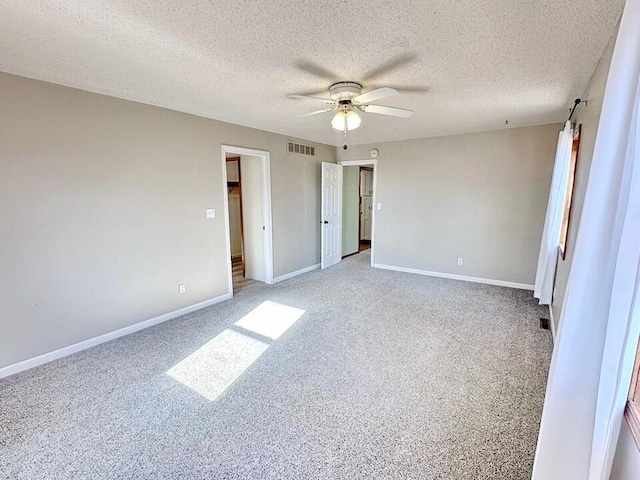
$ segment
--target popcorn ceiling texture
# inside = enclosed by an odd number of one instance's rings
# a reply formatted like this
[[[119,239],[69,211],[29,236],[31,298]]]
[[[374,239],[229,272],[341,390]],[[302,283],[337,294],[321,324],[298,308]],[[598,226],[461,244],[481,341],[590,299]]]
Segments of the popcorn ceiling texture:
[[[372,269],[368,252],[353,256],[326,271],[315,271],[272,286],[254,283],[233,299],[0,381],[0,477],[12,479],[166,479],[425,479],[530,480],[551,351],[550,333],[539,328],[538,317],[546,314],[527,291]],[[278,340],[259,337],[270,346],[223,394],[211,402],[164,373],[230,328],[241,318],[267,300],[306,311]]]
[[[332,81],[351,80],[364,82],[365,91],[382,85],[427,87],[427,93],[406,93],[379,103],[416,110],[409,120],[366,114],[361,128],[350,134],[350,143],[368,143],[506,128],[505,119],[513,127],[563,121],[574,98],[582,94],[621,13],[623,0],[581,0],[547,1],[515,0],[367,1],[323,0],[284,1],[193,0],[188,2],[136,0],[1,0],[0,5],[0,71],[20,75],[329,144],[339,145],[343,137],[329,127],[330,113],[290,122],[286,119],[322,107],[313,101],[287,99],[286,94],[326,89]],[[391,72],[374,72],[375,68],[404,56],[416,56],[414,60]],[[320,76],[301,71],[296,64],[308,61],[327,70]]]

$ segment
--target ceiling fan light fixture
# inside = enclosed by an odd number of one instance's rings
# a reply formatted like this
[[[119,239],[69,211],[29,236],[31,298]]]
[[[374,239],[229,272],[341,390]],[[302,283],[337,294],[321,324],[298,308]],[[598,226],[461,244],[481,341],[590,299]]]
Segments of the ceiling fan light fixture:
[[[342,131],[349,131],[357,129],[361,123],[361,118],[355,111],[351,110],[340,110],[333,118],[331,122],[332,127],[337,130]]]

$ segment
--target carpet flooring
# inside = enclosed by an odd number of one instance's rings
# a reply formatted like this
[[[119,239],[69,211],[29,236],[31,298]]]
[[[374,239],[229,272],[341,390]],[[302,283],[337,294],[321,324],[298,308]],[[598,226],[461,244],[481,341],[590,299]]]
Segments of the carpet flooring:
[[[270,286],[257,283],[227,301],[0,381],[0,478],[29,479],[503,479],[530,479],[551,350],[549,331],[540,330],[538,317],[545,314],[527,291],[372,269],[368,252],[353,256],[325,271],[316,271]]]

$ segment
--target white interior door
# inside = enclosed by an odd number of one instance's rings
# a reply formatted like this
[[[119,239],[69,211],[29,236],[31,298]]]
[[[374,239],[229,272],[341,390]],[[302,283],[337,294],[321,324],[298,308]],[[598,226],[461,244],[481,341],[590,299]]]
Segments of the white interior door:
[[[340,262],[342,257],[342,165],[322,162],[322,210],[321,259],[321,268],[323,269]]]
[[[265,228],[262,183],[262,162],[260,157],[245,155],[241,155],[242,206],[245,277],[262,282],[266,282],[265,261]]]
[[[371,221],[372,217],[372,196],[369,195],[361,197],[361,201],[360,228],[361,240],[371,240],[371,235],[372,225]]]
[[[360,175],[360,196],[373,195],[373,172],[370,170],[361,170]]]

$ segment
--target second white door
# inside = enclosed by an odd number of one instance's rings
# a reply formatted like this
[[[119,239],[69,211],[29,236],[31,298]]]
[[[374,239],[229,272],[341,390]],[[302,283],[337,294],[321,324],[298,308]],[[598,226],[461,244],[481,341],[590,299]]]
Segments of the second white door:
[[[321,268],[323,269],[340,262],[342,257],[342,165],[322,162],[322,175],[321,186],[322,194],[321,221],[322,225],[321,242]]]
[[[263,181],[262,163],[260,157],[245,155],[241,155],[242,186],[242,211],[243,221],[245,277],[264,282],[266,281],[265,270],[265,229],[262,185]]]
[[[361,240],[371,240],[372,222],[372,196],[361,196],[361,202],[360,209],[361,207],[360,222],[360,230]]]

